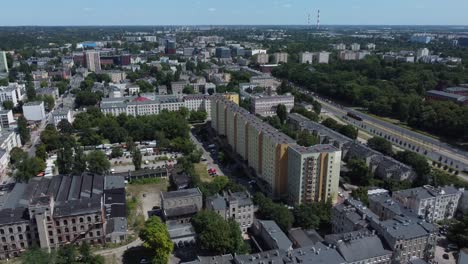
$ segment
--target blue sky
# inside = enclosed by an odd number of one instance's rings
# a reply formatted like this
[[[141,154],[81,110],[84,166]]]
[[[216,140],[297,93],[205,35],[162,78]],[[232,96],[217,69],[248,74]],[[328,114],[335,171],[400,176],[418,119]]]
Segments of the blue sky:
[[[321,24],[358,24],[365,25],[369,24],[402,25],[468,25],[468,0],[320,0],[209,0],[81,0],[77,1],[63,0],[2,0],[0,22],[0,26],[21,25],[184,25],[201,24],[206,25],[229,24],[305,24],[307,20],[307,14],[312,13],[312,23],[316,23],[316,9],[321,9]]]

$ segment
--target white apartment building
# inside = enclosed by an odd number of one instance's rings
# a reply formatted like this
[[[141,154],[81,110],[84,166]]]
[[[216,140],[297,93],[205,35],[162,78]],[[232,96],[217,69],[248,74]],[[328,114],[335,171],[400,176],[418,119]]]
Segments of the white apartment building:
[[[98,51],[86,51],[84,55],[86,62],[86,66],[89,71],[94,72],[99,72],[101,71],[100,54]]]
[[[0,110],[0,125],[2,129],[5,129],[10,128],[15,121],[14,119],[12,110]]]
[[[458,206],[459,201],[465,189],[459,189],[449,186],[436,188],[436,187],[425,185],[426,186],[398,191],[393,193],[392,197],[406,207],[411,209],[420,216],[424,217],[429,222],[436,222],[441,220],[454,218],[453,217]]]
[[[9,101],[13,102],[14,106],[17,106],[18,102],[19,101],[23,100],[25,89],[25,85],[23,84],[13,83],[9,83],[9,85],[7,86],[0,86],[0,102]]]
[[[9,71],[7,62],[6,53],[5,51],[0,51],[0,73],[8,73]]]
[[[74,119],[72,110],[71,110],[67,108],[62,108],[64,109],[58,109],[52,113],[54,124],[56,126],[63,120],[65,119],[66,120],[71,124],[72,124]]]
[[[346,45],[343,43],[338,43],[340,44],[335,44],[334,46],[335,50],[340,50],[338,51],[346,50]]]
[[[417,59],[419,59],[423,57],[429,56],[430,54],[430,53],[429,49],[425,48],[421,48],[423,49],[418,49],[417,52]]]
[[[323,64],[328,64],[329,62],[330,53],[329,52],[321,51],[323,52],[318,52],[314,54],[315,60],[316,63]]]
[[[269,55],[266,53],[261,53],[257,54],[257,63],[260,64],[267,64],[269,61]]]
[[[264,117],[276,115],[277,106],[281,104],[285,105],[288,113],[291,111],[294,106],[294,96],[290,95],[283,95],[279,96],[257,96],[251,98],[251,111],[253,114],[257,114]]]
[[[291,145],[288,149],[288,191],[290,204],[296,204],[326,201],[331,198],[334,203],[337,198],[340,172],[341,158],[341,151],[332,145],[315,145],[311,147],[304,147],[296,145]]]
[[[23,114],[25,118],[29,121],[41,121],[45,119],[46,115],[43,101],[32,101],[34,102],[29,102],[23,105]]]
[[[274,62],[275,64],[282,63],[287,63],[288,61],[288,53],[283,52],[279,52],[274,54]]]
[[[299,54],[300,59],[300,63],[305,64],[312,64],[313,62],[314,57],[314,53],[308,52],[303,52]]]
[[[250,83],[255,84],[255,85],[272,91],[276,91],[277,87],[279,87],[281,83],[273,77],[268,75],[259,75],[257,76],[252,76],[250,79]]]
[[[352,43],[354,44],[350,44],[352,45],[350,46],[352,51],[359,51],[360,49],[360,44],[356,43]]]

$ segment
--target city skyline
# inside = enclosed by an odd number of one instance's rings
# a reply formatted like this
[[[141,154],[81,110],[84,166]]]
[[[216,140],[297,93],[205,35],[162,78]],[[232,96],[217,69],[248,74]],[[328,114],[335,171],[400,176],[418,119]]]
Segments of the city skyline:
[[[84,0],[75,5],[65,5],[57,0],[45,0],[41,1],[23,0],[24,1],[8,2],[3,4],[3,9],[8,11],[0,18],[0,26],[35,25],[45,26],[66,25],[203,25],[306,25],[309,13],[311,25],[316,25],[317,9],[321,11],[321,24],[326,25],[468,25],[468,19],[463,12],[468,9],[468,2],[461,0],[453,0],[450,5],[440,5],[440,1],[432,0],[425,1],[421,0],[406,1],[400,0],[381,2],[366,0],[341,1],[337,0],[327,1],[285,0],[276,0],[272,1],[262,0],[251,1],[239,0],[234,4],[212,0],[198,0],[184,1],[178,0],[172,2],[137,0],[131,2],[122,0],[103,0],[98,2],[89,0]]]

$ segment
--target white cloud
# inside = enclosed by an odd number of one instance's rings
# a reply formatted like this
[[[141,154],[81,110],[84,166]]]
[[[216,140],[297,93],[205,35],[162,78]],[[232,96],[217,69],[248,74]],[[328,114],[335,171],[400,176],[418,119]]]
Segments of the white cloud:
[[[211,12],[215,12],[216,10],[217,9],[212,7],[207,9],[209,10],[207,11]]]

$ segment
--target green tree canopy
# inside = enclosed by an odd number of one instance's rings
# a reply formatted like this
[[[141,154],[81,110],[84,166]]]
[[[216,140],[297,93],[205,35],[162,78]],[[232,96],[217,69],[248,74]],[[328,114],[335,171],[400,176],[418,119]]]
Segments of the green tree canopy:
[[[173,244],[169,236],[166,225],[162,223],[160,217],[150,217],[145,223],[144,227],[140,230],[139,235],[140,238],[143,242],[143,246],[154,251],[155,255],[153,259],[153,263],[158,264],[167,264],[169,260],[169,256],[173,249]]]
[[[280,120],[282,124],[284,124],[287,118],[288,112],[286,106],[283,104],[279,104],[276,109],[276,113]]]
[[[88,153],[86,157],[88,171],[94,173],[103,175],[103,174],[107,173],[110,169],[111,164],[105,154],[101,151],[96,150]]]
[[[393,154],[392,144],[387,140],[381,137],[373,137],[367,141],[367,145],[371,148],[384,154],[390,156],[394,155]]]
[[[193,225],[198,235],[198,241],[202,249],[207,250],[215,254],[240,253],[246,253],[246,248],[242,238],[240,229],[237,223],[233,220],[225,221],[220,215],[213,211],[200,211],[192,220]]]

